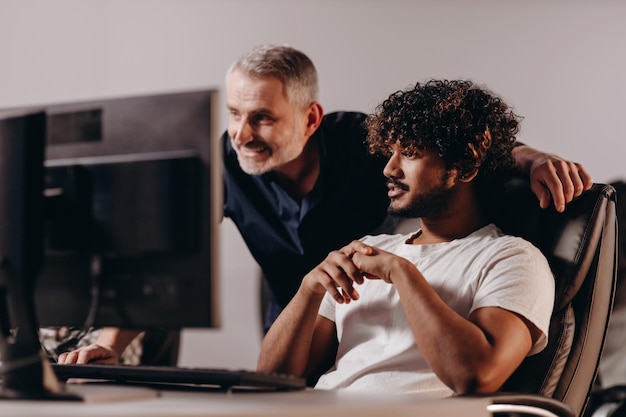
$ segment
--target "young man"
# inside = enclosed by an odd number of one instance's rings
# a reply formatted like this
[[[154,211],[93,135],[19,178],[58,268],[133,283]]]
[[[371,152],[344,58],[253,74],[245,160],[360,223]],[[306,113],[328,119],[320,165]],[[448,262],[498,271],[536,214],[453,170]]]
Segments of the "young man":
[[[385,178],[381,174],[385,159],[369,153],[365,145],[364,114],[346,112],[325,114],[318,100],[318,81],[315,67],[306,55],[292,47],[264,45],[253,49],[236,61],[227,72],[226,81],[227,104],[230,116],[227,132],[223,136],[224,146],[225,216],[230,217],[239,230],[251,253],[260,266],[270,292],[270,303],[265,320],[267,329],[296,292],[303,276],[322,260],[330,251],[372,231],[385,221],[388,200],[385,189]],[[529,175],[541,207],[547,207],[551,200],[557,209],[562,211],[567,203],[591,186],[592,179],[580,164],[567,161],[555,155],[541,153],[527,146],[519,146],[513,150],[518,168]],[[105,328],[96,344],[60,356],[59,363],[98,361],[114,362],[136,333]]]
[[[496,391],[528,355],[540,351],[545,346],[554,297],[554,283],[548,263],[540,251],[523,239],[503,234],[490,220],[490,209],[497,205],[498,194],[513,163],[512,153],[519,119],[497,96],[466,81],[431,81],[391,95],[368,120],[370,149],[390,157],[383,171],[388,180],[389,214],[421,218],[421,228],[412,234],[368,236],[329,254],[325,260],[305,276],[298,291],[270,329],[262,344],[258,367],[261,371],[281,372],[310,377],[331,365],[330,370],[320,377],[316,387],[397,393],[418,391],[436,396]]]
[[[224,136],[225,148],[225,213],[237,226],[253,256],[261,267],[271,293],[272,303],[266,322],[268,327],[298,289],[302,277],[323,259],[329,251],[374,230],[386,219],[387,198],[382,170],[386,160],[368,152],[365,146],[364,114],[347,112],[325,114],[318,100],[317,75],[313,64],[306,55],[289,47],[262,46],[254,49],[231,66],[226,79],[227,104],[230,116],[228,130]],[[563,211],[564,204],[591,186],[592,180],[583,167],[520,145],[513,152],[519,169],[530,174],[535,192],[543,208],[549,205],[551,195],[558,210]]]

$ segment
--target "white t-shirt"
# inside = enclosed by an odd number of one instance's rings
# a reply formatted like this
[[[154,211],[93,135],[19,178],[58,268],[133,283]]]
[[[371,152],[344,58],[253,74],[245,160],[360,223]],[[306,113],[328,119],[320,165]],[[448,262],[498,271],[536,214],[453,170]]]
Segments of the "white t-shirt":
[[[475,310],[482,307],[499,307],[519,314],[535,325],[542,333],[532,348],[530,354],[537,353],[545,347],[554,298],[554,279],[546,259],[537,248],[523,239],[504,234],[492,223],[463,238],[449,242],[426,245],[415,245],[405,243],[413,234],[368,236],[362,239],[367,244],[401,256],[413,262],[442,299],[460,315],[467,318]],[[403,312],[395,286],[380,280],[367,280],[361,285],[356,286],[361,298],[348,304],[338,304],[327,294],[321,304],[319,314],[335,322],[339,344],[335,366],[319,379],[316,388],[327,389],[345,388],[353,390],[397,393],[418,392],[433,396],[448,396],[454,393],[434,373],[419,350]]]

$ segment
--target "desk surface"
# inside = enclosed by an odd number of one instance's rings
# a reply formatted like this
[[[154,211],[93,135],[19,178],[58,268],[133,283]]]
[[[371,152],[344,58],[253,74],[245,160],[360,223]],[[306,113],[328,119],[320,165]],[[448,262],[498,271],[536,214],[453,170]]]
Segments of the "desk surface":
[[[82,386],[71,386],[71,389],[80,393],[97,394],[93,398],[110,394],[115,395],[120,389],[137,394],[125,399],[117,398],[111,401],[85,402],[18,401],[10,400],[0,402],[0,416],[23,417],[42,416],[85,417],[123,416],[180,417],[206,417],[222,416],[235,417],[264,416],[333,417],[408,416],[412,417],[421,416],[435,417],[453,416],[476,417],[489,415],[486,408],[489,402],[484,399],[451,398],[445,399],[430,399],[417,395],[377,395],[308,389],[303,391],[256,393],[247,392],[227,393],[175,391],[156,391],[142,388],[92,384],[86,384]]]

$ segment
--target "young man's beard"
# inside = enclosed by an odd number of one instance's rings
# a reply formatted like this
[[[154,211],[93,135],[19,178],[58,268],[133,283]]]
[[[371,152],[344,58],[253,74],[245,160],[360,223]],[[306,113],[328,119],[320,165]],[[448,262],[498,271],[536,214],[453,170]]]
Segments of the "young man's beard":
[[[440,185],[431,189],[427,192],[416,195],[408,205],[404,207],[394,208],[391,204],[388,208],[388,213],[395,216],[407,218],[426,218],[435,216],[448,210],[453,194],[453,189],[446,187],[444,180]]]

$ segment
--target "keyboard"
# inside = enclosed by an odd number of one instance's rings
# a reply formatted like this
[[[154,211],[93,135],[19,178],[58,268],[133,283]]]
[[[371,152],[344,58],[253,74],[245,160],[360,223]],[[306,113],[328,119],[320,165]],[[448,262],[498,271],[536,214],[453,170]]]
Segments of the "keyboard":
[[[306,380],[292,375],[244,370],[217,369],[209,368],[133,365],[61,364],[52,363],[52,368],[60,381],[65,382],[69,379],[88,379],[112,381],[118,383],[129,383],[197,386],[202,387],[212,387],[224,390],[235,389],[268,391],[279,391],[298,390],[306,388]]]

